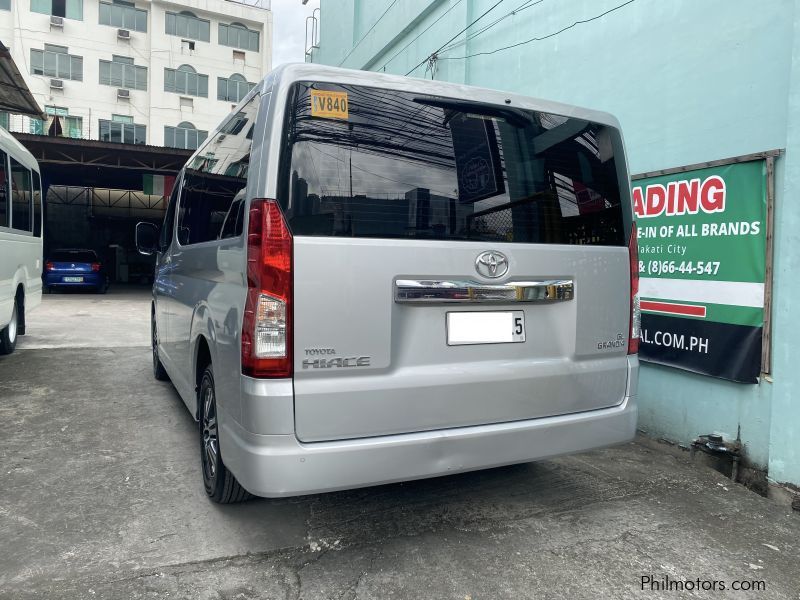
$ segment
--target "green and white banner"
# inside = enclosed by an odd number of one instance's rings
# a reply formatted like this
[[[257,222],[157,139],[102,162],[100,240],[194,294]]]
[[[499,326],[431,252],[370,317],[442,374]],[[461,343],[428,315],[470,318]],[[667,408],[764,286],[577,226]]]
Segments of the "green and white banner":
[[[756,383],[761,371],[761,343],[763,331],[766,258],[766,166],[764,159],[636,180],[632,190],[638,235],[642,331],[640,359],[741,382]]]

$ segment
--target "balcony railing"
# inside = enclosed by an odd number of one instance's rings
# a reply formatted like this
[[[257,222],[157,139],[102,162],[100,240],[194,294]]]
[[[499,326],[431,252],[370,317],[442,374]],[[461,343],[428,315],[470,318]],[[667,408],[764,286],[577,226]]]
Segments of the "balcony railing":
[[[92,123],[88,110],[85,115],[48,115],[47,121],[23,115],[11,115],[7,113],[0,114],[0,125],[12,133],[24,133],[38,135],[48,135],[67,138],[80,139],[98,139],[97,123],[95,119],[95,131],[90,130]]]

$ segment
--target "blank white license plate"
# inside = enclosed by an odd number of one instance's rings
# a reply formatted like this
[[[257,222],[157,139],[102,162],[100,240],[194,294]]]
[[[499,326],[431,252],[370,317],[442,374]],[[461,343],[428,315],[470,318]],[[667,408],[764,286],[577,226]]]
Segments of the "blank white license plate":
[[[66,276],[62,278],[63,282],[68,283],[80,283],[84,281],[84,277],[74,277]]]
[[[455,345],[517,343],[525,341],[524,311],[498,311],[496,312],[448,312],[446,316],[447,320],[447,345]]]

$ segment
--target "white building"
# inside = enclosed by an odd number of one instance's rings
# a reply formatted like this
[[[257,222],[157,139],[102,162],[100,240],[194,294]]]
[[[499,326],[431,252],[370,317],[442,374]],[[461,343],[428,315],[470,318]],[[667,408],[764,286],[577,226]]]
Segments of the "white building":
[[[241,0],[248,3],[221,0],[0,0],[0,40],[6,45],[33,94],[48,115],[47,122],[17,115],[0,114],[0,124],[13,131],[110,141],[193,148],[226,116],[244,94],[271,69],[272,19],[268,0]]]

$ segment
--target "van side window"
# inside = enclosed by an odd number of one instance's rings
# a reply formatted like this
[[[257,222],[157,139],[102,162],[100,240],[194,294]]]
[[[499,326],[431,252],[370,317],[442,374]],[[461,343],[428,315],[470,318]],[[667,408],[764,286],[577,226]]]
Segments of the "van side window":
[[[244,191],[246,187],[252,141],[247,135],[251,125],[255,122],[260,100],[258,93],[212,137],[207,141],[187,166],[185,170],[178,214],[178,240],[181,245],[189,245],[219,239],[222,235],[223,224],[232,218],[233,235],[236,235],[236,218],[239,211],[231,213],[231,207],[235,200],[240,199],[244,205]],[[226,225],[226,236],[230,238],[229,231]]]
[[[243,192],[234,201],[231,205],[225,218],[219,238],[222,239],[236,237],[242,234],[243,230],[244,211],[245,203]]]
[[[32,200],[32,192],[31,171],[19,163],[13,157],[10,159],[11,169],[11,179],[12,191],[11,195],[12,215],[11,223],[13,229],[28,232],[32,232],[31,204]]]
[[[176,207],[178,200],[178,192],[180,185],[180,177],[176,177],[174,182],[172,191],[168,200],[168,204],[164,220],[160,234],[159,243],[159,248],[162,252],[168,248],[172,242]]]
[[[33,231],[35,237],[42,237],[42,192],[41,187],[40,174],[32,170],[33,186]]]
[[[9,197],[7,187],[8,187],[7,156],[5,152],[0,151],[0,227],[7,227],[10,225],[9,218],[10,211],[8,205]]]

